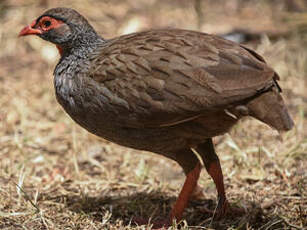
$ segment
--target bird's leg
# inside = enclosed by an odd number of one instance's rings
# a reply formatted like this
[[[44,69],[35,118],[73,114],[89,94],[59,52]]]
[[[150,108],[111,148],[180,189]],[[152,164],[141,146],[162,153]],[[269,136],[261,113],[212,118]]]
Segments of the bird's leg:
[[[217,219],[221,218],[225,215],[229,205],[225,194],[224,184],[223,180],[223,176],[219,160],[218,161],[210,162],[210,163],[207,167],[205,163],[205,167],[206,167],[208,173],[212,178],[216,186],[217,191],[218,195],[218,202],[216,210],[216,212],[214,212],[214,218]]]
[[[201,170],[202,167],[197,157],[193,152],[191,149],[182,149],[171,156],[183,169],[186,176],[186,178],[184,184],[172,210],[170,214],[170,220],[171,222],[174,218],[178,221],[182,220],[182,215],[185,208],[190,198],[192,198],[195,193],[197,193],[199,189],[197,183]]]
[[[183,212],[188,203],[189,199],[193,196],[194,192],[198,192],[197,189],[197,183],[202,167],[198,159],[191,149],[183,149],[174,153],[168,154],[162,154],[165,156],[176,161],[183,169],[185,173],[186,177],[184,184],[168,218],[163,220],[153,222],[153,229],[159,228],[166,227],[171,225],[175,218],[178,223],[182,218]],[[147,221],[141,218],[135,218],[134,221],[139,224],[148,224],[148,219]]]
[[[217,191],[218,195],[218,202],[217,207],[214,213],[214,218],[218,219],[224,216],[225,215],[229,205],[226,197],[225,192],[223,177],[222,170],[221,168],[219,159],[215,152],[214,147],[212,140],[213,139],[208,139],[207,141],[201,144],[200,144],[196,147],[196,151],[200,154],[203,160],[206,170],[213,180],[216,186]]]
[[[180,220],[182,219],[182,215],[184,210],[187,205],[190,198],[197,186],[197,181],[198,181],[201,170],[201,164],[198,162],[195,168],[188,173],[185,180],[184,184],[173,208],[170,215],[170,219],[173,220],[173,219]]]

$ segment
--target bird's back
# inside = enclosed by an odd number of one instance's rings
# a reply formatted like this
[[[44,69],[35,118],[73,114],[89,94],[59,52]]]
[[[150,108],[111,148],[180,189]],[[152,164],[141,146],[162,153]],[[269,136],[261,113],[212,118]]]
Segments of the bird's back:
[[[262,57],[253,51],[243,46],[212,35],[191,31],[172,29],[146,31],[123,36],[108,41],[95,51],[91,65],[90,76],[93,81],[105,88],[110,92],[112,103],[116,104],[113,112],[120,114],[125,113],[130,115],[118,117],[120,123],[129,127],[160,127],[171,126],[193,120],[200,116],[241,105],[245,105],[251,100],[272,89],[277,87],[277,75],[264,61]],[[243,115],[252,115],[259,119],[260,115],[256,112],[249,113],[245,111]],[[261,120],[278,129],[281,125],[272,124],[267,120]],[[262,100],[275,100],[273,96]],[[289,128],[291,122],[279,120],[287,123]]]

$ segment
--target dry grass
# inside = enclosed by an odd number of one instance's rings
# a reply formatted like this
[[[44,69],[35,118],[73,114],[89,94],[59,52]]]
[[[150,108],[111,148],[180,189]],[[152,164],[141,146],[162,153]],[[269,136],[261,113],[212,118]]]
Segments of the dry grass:
[[[128,31],[169,26],[196,29],[199,23],[191,1],[164,1],[118,0],[115,5],[110,1],[58,1],[28,1],[9,0],[0,2],[0,144],[0,229],[150,229],[149,226],[136,226],[131,219],[139,216],[155,219],[167,216],[183,182],[184,176],[181,170],[174,162],[150,153],[144,153],[112,144],[91,135],[73,123],[56,102],[53,91],[52,72],[57,60],[56,51],[54,47],[37,38],[17,39],[17,34],[23,25],[27,24],[49,7],[64,5],[74,7],[84,14],[104,36],[111,37]],[[241,122],[227,135],[215,139],[223,167],[227,192],[232,206],[238,206],[246,209],[246,214],[239,216],[230,215],[225,219],[219,222],[212,221],[212,216],[204,212],[204,207],[214,209],[216,202],[216,194],[214,184],[207,174],[203,171],[200,181],[205,193],[205,199],[191,202],[185,213],[186,220],[181,223],[184,229],[217,229],[303,229],[307,224],[307,180],[306,176],[307,156],[306,106],[307,98],[306,84],[307,68],[307,33],[292,33],[286,39],[280,38],[275,41],[271,41],[265,37],[254,46],[280,74],[284,95],[296,125],[292,131],[284,134],[282,139],[271,129],[255,120],[247,119]],[[282,5],[275,4],[274,9],[264,1],[247,1],[231,0],[226,4],[207,0],[202,29],[213,33],[225,31],[243,24],[247,27],[256,30],[275,30],[279,28],[287,28],[285,23],[281,18],[284,13]],[[177,229],[175,225],[170,229]]]

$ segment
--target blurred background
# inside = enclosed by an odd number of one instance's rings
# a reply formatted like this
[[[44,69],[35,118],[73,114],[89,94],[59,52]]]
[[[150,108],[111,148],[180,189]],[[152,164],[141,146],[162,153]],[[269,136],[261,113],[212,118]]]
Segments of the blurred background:
[[[218,153],[221,159],[228,196],[232,205],[247,209],[245,215],[231,216],[219,222],[212,221],[211,216],[203,209],[214,209],[216,202],[216,192],[212,181],[204,171],[200,180],[205,195],[202,200],[192,202],[185,214],[184,226],[191,225],[206,229],[300,229],[307,225],[306,168],[307,162],[306,91],[307,67],[307,0],[115,0],[73,0],[0,0],[0,229],[143,229],[133,224],[132,218],[136,216],[157,219],[167,215],[184,181],[184,174],[175,163],[162,157],[121,147],[95,137],[79,127],[68,117],[57,103],[54,94],[52,72],[59,58],[57,50],[54,46],[36,37],[17,38],[18,32],[49,8],[61,6],[74,8],[88,19],[101,36],[107,39],[124,34],[156,28],[180,28],[217,34],[244,44],[256,50],[281,76],[280,84],[283,89],[283,96],[296,123],[295,129],[280,136],[275,131],[255,120],[245,119],[233,128],[230,134],[215,138]]]

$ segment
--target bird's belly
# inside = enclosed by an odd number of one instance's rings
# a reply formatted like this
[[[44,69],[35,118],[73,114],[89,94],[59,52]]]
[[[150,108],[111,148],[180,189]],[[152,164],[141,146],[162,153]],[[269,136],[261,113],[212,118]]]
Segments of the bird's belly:
[[[63,106],[64,110],[69,114],[72,119],[82,127],[91,133],[103,138],[107,140],[118,144],[124,146],[140,150],[144,150],[153,152],[157,153],[161,153],[173,151],[177,149],[185,148],[187,146],[187,142],[184,138],[180,138],[172,128],[152,128],[148,129],[142,128],[132,128],[121,126],[114,116],[114,118],[109,120],[108,116],[104,116],[104,114],[97,114],[89,112],[85,113],[84,112],[80,113],[70,110],[67,106]]]
[[[188,147],[188,141],[183,137],[178,136],[175,131],[171,128],[133,128],[125,127],[117,125],[116,126],[117,122],[113,120],[109,120],[97,121],[95,116],[91,117],[89,115],[87,119],[80,119],[72,116],[73,119],[81,126],[90,132],[98,136],[110,141],[118,144],[124,146],[136,149],[149,151],[159,153],[171,152],[180,149]]]
[[[112,115],[112,109],[106,110],[100,107],[96,107],[92,104],[80,103],[77,102],[86,100],[75,100],[70,97],[71,101],[61,95],[57,94],[57,99],[64,109],[71,117],[76,122],[85,129],[94,134],[105,139],[118,144],[136,149],[143,150],[159,153],[171,152],[196,145],[208,138],[220,135],[226,132],[238,121],[229,116],[223,111],[216,112],[204,115],[194,120],[183,123],[165,127],[145,128],[134,128],[128,127],[122,124],[123,114],[116,116]]]
[[[149,151],[162,154],[176,151],[180,149],[192,147],[208,138],[223,134],[229,130],[236,122],[233,118],[219,114],[208,115],[193,121],[169,127],[145,128],[133,128],[121,126],[119,121],[117,122],[116,117],[109,119],[102,114],[98,115],[89,113],[75,114],[70,111],[66,110],[73,119],[81,126],[90,132],[109,141],[128,147],[136,149]]]

